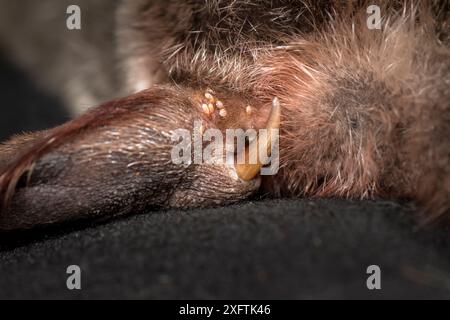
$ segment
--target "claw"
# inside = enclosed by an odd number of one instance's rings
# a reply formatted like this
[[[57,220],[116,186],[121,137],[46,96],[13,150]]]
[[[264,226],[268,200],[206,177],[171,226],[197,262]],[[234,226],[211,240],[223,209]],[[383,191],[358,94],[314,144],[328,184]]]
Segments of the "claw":
[[[245,181],[249,181],[254,179],[260,172],[260,171],[263,166],[259,159],[259,148],[260,144],[259,137],[249,144],[249,146],[242,152],[245,152],[245,159],[258,159],[257,164],[236,164],[235,166],[238,177]],[[267,148],[267,154],[270,156],[272,152],[271,129],[279,129],[280,125],[281,111],[280,103],[278,97],[273,100],[271,112],[266,127],[268,133],[266,136],[268,140],[266,144]]]

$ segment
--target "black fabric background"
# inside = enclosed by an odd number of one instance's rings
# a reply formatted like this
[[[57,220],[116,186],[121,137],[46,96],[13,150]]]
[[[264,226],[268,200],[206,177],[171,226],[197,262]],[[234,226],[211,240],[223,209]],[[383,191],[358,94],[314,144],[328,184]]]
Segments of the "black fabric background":
[[[98,223],[86,222],[67,227],[16,234],[0,235],[0,298],[7,299],[33,298],[66,298],[87,299],[92,298],[185,299],[242,299],[383,298],[426,298],[450,299],[450,229],[417,230],[414,218],[415,212],[411,205],[382,201],[305,200],[265,200],[249,201],[236,206],[204,210],[157,212]],[[25,75],[5,59],[0,57],[0,139],[23,131],[44,129],[66,121],[68,116],[57,100],[39,91]],[[66,287],[66,267],[75,264],[82,268],[82,291],[69,291]],[[369,291],[366,287],[367,267],[374,264],[380,266],[382,271],[382,291]]]

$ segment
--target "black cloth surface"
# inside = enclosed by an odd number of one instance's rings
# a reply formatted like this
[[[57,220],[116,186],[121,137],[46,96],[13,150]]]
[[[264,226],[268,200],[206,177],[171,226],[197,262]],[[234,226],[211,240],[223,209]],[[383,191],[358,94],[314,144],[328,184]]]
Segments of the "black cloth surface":
[[[450,231],[445,229],[419,230],[413,218],[415,212],[410,205],[383,201],[285,200],[249,201],[235,206],[203,210],[160,212],[134,216],[96,224],[89,222],[63,228],[4,235],[0,235],[0,299],[25,298],[104,298],[207,299],[211,298],[236,299],[361,298],[429,298],[450,299]],[[42,93],[20,72],[6,62],[0,61],[0,93],[3,104],[0,110],[0,135],[2,139],[20,131],[44,129],[64,121],[67,117],[57,100]],[[82,291],[69,291],[66,287],[66,270],[69,265],[79,265],[82,271]],[[381,291],[369,291],[366,286],[366,268],[372,264],[381,267]]]
[[[81,226],[71,229],[3,237],[0,255],[0,298],[87,298],[221,299],[380,298],[431,298],[450,299],[450,271],[448,230],[416,231],[410,207],[388,202],[325,200],[264,200],[223,208],[183,212],[173,211],[133,216],[92,226]],[[82,291],[69,291],[66,287],[66,270],[69,265],[78,265],[82,271]],[[367,268],[370,264],[381,267],[381,291],[369,291],[366,286]]]

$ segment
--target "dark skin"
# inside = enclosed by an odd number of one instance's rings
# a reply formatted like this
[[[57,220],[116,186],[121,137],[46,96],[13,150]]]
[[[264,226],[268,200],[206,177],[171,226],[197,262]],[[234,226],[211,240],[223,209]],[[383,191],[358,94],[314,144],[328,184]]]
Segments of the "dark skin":
[[[171,151],[175,144],[168,133],[177,129],[193,130],[194,121],[203,120],[206,128],[225,124],[212,114],[207,116],[199,106],[203,99],[195,91],[175,89],[168,87],[156,87],[133,96],[108,103],[93,110],[85,116],[52,130],[17,140],[3,146],[4,164],[0,176],[0,188],[6,200],[0,218],[0,230],[24,229],[87,218],[109,217],[161,208],[184,208],[231,204],[248,197],[259,188],[260,181],[258,177],[249,181],[244,181],[237,177],[234,168],[223,165],[192,165],[188,167],[172,164]],[[236,97],[229,100],[223,100],[229,109],[239,105]],[[256,122],[248,118],[241,124],[254,126]],[[11,198],[8,198],[10,190],[14,190]],[[10,156],[19,152],[19,156]]]

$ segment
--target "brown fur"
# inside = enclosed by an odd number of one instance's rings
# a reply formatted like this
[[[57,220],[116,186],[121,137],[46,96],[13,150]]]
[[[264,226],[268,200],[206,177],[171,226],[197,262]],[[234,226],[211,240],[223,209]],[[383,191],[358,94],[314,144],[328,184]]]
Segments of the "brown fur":
[[[368,2],[290,1],[220,1],[194,2],[140,0],[124,2],[118,12],[118,51],[126,77],[123,85],[129,92],[158,83],[168,83],[174,88],[167,91],[155,89],[155,99],[165,106],[175,96],[182,94],[189,96],[186,106],[198,108],[196,97],[210,86],[229,101],[230,116],[225,124],[218,117],[208,120],[210,126],[222,129],[239,126],[248,127],[253,123],[261,124],[274,97],[279,97],[282,106],[281,171],[277,176],[264,179],[264,187],[275,195],[358,198],[379,197],[412,199],[423,205],[430,221],[450,217],[450,85],[449,8],[445,1],[416,2],[412,1],[392,1],[381,4],[384,21],[382,30],[369,30],[366,25]],[[108,119],[120,119],[132,111],[126,106],[140,106],[143,95],[139,95],[107,104],[68,124],[51,132],[25,151],[0,174],[0,191],[5,199],[11,199],[15,186],[42,156],[67,144],[75,155],[80,145],[69,143],[87,130],[104,126]],[[187,180],[191,183],[200,177],[210,182],[223,179],[222,173],[203,176],[207,169],[200,166],[196,174]],[[250,102],[256,110],[251,119],[244,119],[241,111]],[[209,200],[201,206],[224,202],[218,188]],[[93,145],[102,142],[101,138],[92,134],[86,140]],[[106,164],[105,171],[109,170],[107,161],[97,154],[92,154],[96,162]],[[185,203],[199,205],[188,191]],[[181,124],[176,121],[171,122],[165,129],[174,129]],[[143,127],[158,127],[158,122],[148,121]],[[123,139],[133,136],[132,125],[129,132],[124,131]],[[243,197],[233,192],[236,199]]]
[[[446,137],[450,136],[450,51],[439,43],[439,39],[429,32],[435,28],[434,20],[429,21],[427,7],[415,7],[400,14],[381,33],[367,30],[364,17],[354,16],[353,26],[338,18],[329,29],[322,33],[304,37],[278,49],[268,58],[256,91],[268,96],[278,95],[285,109],[282,145],[284,170],[277,178],[272,190],[306,196],[334,196],[360,198],[379,196],[391,198],[400,197],[417,199],[427,207],[431,219],[449,214],[450,188],[450,146]],[[418,24],[411,23],[417,19]]]

